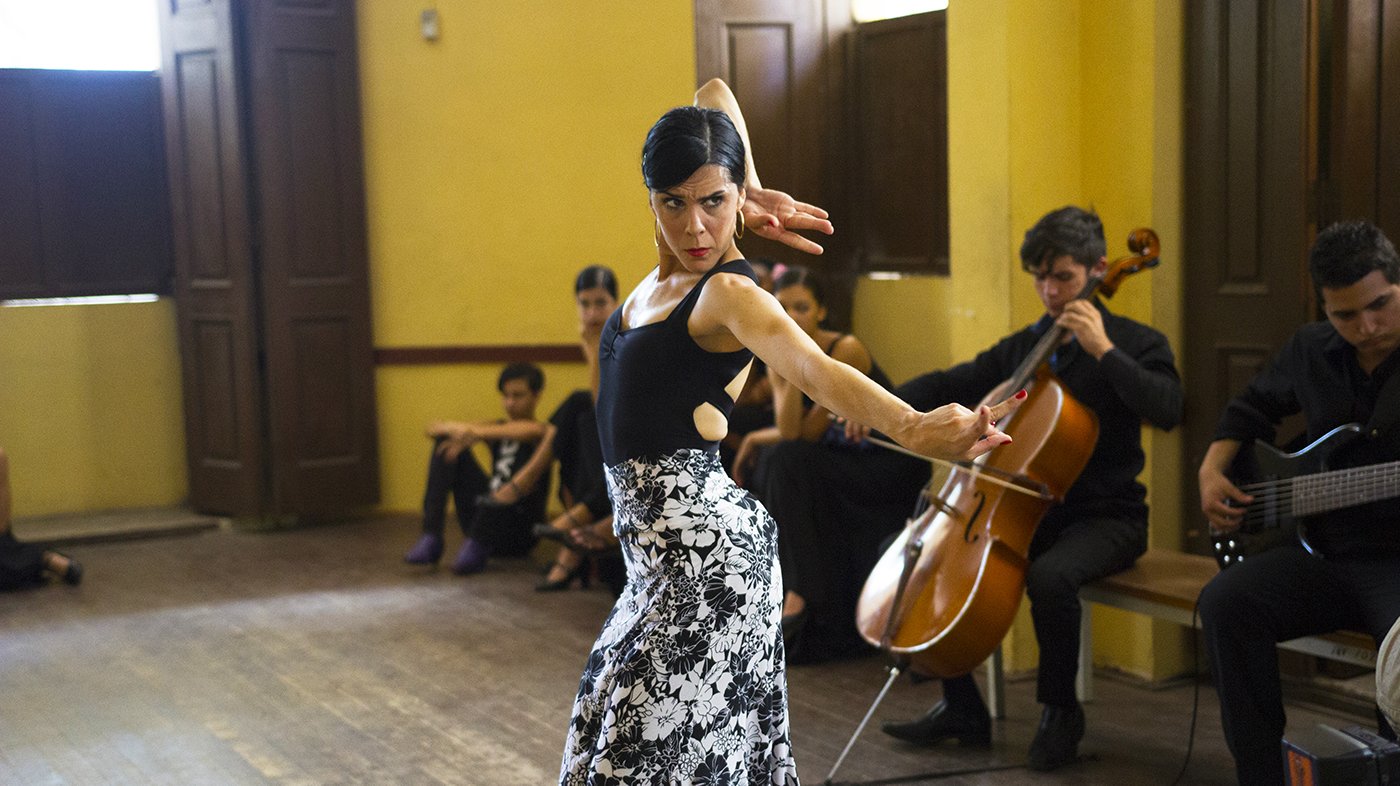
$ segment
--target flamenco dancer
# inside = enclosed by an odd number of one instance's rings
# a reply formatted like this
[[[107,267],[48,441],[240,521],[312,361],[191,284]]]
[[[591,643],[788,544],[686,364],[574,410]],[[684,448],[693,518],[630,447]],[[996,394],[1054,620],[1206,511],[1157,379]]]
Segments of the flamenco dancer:
[[[735,242],[747,230],[814,254],[822,248],[791,230],[832,231],[825,211],[761,187],[747,150],[743,119],[727,86],[715,79],[696,93],[696,106],[672,109],[646,135],[641,168],[654,215],[658,263],[606,323],[601,337],[598,423],[615,528],[625,555],[628,580],[587,661],[575,702],[560,774],[560,784],[798,783],[789,737],[780,619],[783,597],[774,521],[756,500],[730,480],[716,450],[727,429],[727,417],[755,355],[822,405],[841,416],[871,425],[917,453],[949,459],[970,459],[1010,440],[994,426],[1025,394],[975,412],[954,403],[926,413],[914,410],[849,365],[829,358],[759,285]]]

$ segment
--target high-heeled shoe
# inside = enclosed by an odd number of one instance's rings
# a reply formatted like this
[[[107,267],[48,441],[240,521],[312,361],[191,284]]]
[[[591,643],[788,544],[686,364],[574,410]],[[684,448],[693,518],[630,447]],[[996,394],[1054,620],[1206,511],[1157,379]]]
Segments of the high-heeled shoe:
[[[553,563],[546,571],[546,575],[534,588],[539,592],[553,592],[567,590],[576,578],[579,580],[582,589],[588,589],[590,585],[590,579],[588,571],[590,565],[589,561],[584,560],[568,571],[564,577],[558,580],[552,581],[548,579],[548,573],[554,568]]]
[[[541,539],[546,539],[555,541],[563,545],[570,545],[569,531],[557,528],[546,522],[538,522],[533,525],[531,530],[534,537]]]
[[[532,532],[536,538],[551,540],[581,556],[587,557],[604,556],[615,553],[618,549],[613,545],[600,546],[591,546],[576,542],[572,535],[576,530],[561,530],[547,523],[538,523],[532,526]]]

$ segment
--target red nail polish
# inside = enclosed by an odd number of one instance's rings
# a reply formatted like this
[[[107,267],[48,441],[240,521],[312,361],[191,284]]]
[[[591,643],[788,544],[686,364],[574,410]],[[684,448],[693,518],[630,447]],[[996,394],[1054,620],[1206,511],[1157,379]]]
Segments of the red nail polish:
[[[1013,397],[1017,400],[1022,400],[1028,397],[1028,392],[1024,389],[1022,389]]]

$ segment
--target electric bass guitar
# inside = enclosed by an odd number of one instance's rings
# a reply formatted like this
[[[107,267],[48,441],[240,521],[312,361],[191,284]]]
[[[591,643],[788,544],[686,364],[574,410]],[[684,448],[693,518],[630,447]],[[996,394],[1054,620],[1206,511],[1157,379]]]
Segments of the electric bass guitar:
[[[1258,465],[1247,474],[1253,481],[1237,484],[1242,491],[1253,496],[1255,501],[1246,506],[1240,530],[1212,536],[1213,554],[1221,569],[1227,568],[1251,555],[1283,543],[1294,537],[1311,553],[1318,554],[1307,538],[1306,518],[1327,512],[1400,496],[1400,460],[1340,469],[1328,469],[1329,461],[1339,449],[1359,439],[1364,430],[1358,423],[1337,427],[1296,453],[1285,453],[1270,445],[1257,442],[1249,456]]]

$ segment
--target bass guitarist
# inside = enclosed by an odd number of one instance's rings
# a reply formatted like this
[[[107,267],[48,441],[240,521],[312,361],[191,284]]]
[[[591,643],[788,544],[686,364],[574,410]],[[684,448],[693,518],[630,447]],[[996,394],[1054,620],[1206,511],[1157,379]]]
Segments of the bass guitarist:
[[[1280,419],[1302,412],[1310,443],[1343,424],[1360,424],[1361,438],[1337,451],[1328,469],[1400,460],[1400,257],[1380,229],[1364,222],[1335,224],[1319,234],[1310,252],[1310,274],[1328,318],[1301,327],[1265,369],[1226,408],[1198,473],[1202,509],[1216,534],[1237,532],[1255,500],[1226,477],[1241,447],[1252,441],[1272,442]],[[1275,643],[1343,628],[1369,631],[1379,643],[1400,614],[1400,500],[1389,499],[1338,510],[1307,520],[1308,543],[1318,554],[1310,554],[1298,541],[1251,556],[1219,573],[1206,587],[1200,599],[1200,613],[1221,706],[1224,731],[1240,784],[1282,784],[1285,776],[1281,747],[1285,721]],[[1381,721],[1381,733],[1395,739],[1392,731]]]

